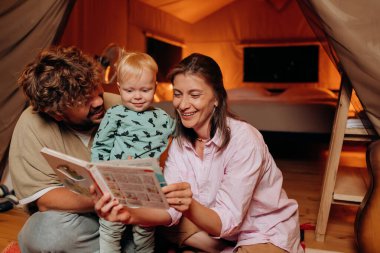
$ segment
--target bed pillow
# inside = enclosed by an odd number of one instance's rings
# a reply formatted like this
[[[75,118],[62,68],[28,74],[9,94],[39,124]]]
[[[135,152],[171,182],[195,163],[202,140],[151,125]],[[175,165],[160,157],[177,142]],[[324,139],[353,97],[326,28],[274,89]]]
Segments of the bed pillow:
[[[294,101],[337,101],[337,97],[332,91],[325,88],[315,87],[293,87],[287,89],[278,96],[279,99],[282,99],[290,101],[296,100]]]
[[[238,88],[227,90],[228,98],[230,101],[243,100],[257,100],[259,99],[268,97],[272,95],[269,91],[263,88],[257,87],[241,87],[243,88]]]

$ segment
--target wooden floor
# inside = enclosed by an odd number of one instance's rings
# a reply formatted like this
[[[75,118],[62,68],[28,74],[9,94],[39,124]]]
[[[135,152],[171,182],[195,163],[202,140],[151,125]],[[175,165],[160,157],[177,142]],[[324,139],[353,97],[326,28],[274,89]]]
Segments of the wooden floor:
[[[299,204],[300,223],[308,223],[315,224],[317,217],[324,167],[327,155],[328,141],[317,138],[311,140],[307,137],[308,141],[298,139],[295,141],[287,139],[284,140],[271,137],[266,137],[270,151],[273,155],[278,166],[282,170],[284,177],[284,187],[289,197],[297,200]],[[356,207],[350,206],[333,205],[331,209],[326,239],[324,243],[314,241],[314,231],[306,231],[305,235],[306,249],[319,249],[349,253],[356,253],[354,238],[354,232],[353,225],[357,209]],[[0,214],[0,252],[5,248],[8,243],[17,238],[17,233],[21,228],[26,219],[25,213],[20,209],[15,209]],[[361,167],[365,168],[365,147],[346,146],[342,156],[341,163],[347,165]],[[281,142],[281,148],[277,145]]]
[[[18,232],[19,231],[26,220],[27,216],[23,209],[17,208],[15,208],[11,210],[6,212],[0,213],[0,252],[11,242],[17,240],[17,236]]]

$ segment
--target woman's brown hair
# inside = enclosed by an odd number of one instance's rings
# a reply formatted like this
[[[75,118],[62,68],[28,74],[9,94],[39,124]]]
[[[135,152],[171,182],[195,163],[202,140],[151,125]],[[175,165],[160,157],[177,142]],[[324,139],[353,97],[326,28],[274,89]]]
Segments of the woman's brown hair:
[[[218,105],[211,117],[211,129],[210,136],[213,137],[218,129],[222,140],[222,143],[218,150],[224,150],[229,142],[231,137],[230,130],[227,124],[227,117],[237,118],[234,114],[229,111],[227,101],[227,93],[224,87],[222,73],[219,66],[211,57],[197,53],[193,53],[184,59],[171,70],[168,76],[172,83],[177,75],[181,74],[188,75],[196,75],[204,80],[213,90],[218,102]],[[180,117],[177,111],[175,112],[176,124],[176,136],[179,137],[179,143],[181,144],[181,138],[185,138],[194,144],[197,136],[193,129],[186,128],[182,125]]]

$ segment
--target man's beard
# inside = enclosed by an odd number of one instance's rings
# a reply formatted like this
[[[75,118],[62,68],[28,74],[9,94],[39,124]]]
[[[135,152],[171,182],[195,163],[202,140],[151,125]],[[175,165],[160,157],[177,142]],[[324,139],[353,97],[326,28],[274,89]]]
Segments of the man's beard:
[[[100,106],[96,108],[91,108],[86,118],[86,119],[79,123],[75,123],[71,122],[69,123],[72,128],[78,131],[81,131],[86,132],[99,126],[101,120],[104,116],[104,107],[102,106]],[[101,115],[101,117],[95,118],[93,117],[97,114],[100,113],[103,112]]]
[[[87,132],[95,128],[96,127],[98,127],[99,123],[95,122],[91,121],[93,120],[88,119],[88,120],[82,122],[78,124],[69,123],[70,127],[75,130],[78,131],[83,132]]]

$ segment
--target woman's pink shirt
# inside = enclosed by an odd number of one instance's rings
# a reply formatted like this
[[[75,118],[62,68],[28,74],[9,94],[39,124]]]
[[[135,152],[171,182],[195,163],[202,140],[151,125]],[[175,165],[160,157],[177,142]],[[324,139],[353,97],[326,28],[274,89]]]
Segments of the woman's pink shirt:
[[[218,214],[222,223],[220,238],[238,242],[235,248],[241,245],[248,245],[260,243],[271,243],[290,252],[303,252],[300,243],[300,231],[298,219],[298,205],[296,201],[288,198],[282,187],[283,178],[281,173],[274,161],[260,133],[252,126],[244,122],[230,118],[227,118],[228,124],[231,131],[231,140],[225,150],[218,152],[218,148],[222,142],[218,131],[210,141],[205,144],[203,161],[197,154],[191,143],[184,141],[181,148],[176,139],[173,140],[166,163],[164,173],[168,184],[178,182],[186,182],[190,183],[194,198],[205,206],[210,208]],[[176,224],[181,217],[180,213],[171,208],[169,212],[172,218],[172,224]],[[233,252],[227,249],[223,252]]]

